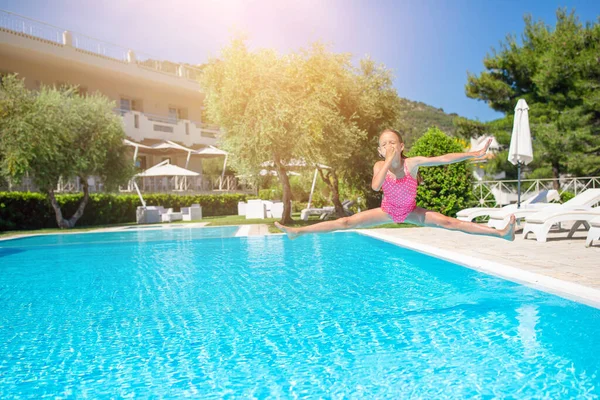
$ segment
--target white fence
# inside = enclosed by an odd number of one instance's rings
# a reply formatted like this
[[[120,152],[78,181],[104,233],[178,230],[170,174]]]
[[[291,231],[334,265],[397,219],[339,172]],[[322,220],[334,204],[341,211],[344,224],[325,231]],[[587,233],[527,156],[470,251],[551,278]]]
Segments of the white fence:
[[[480,206],[487,207],[501,206],[517,202],[518,192],[518,180],[499,180],[497,181],[481,181],[474,184],[474,193]],[[575,177],[571,178],[559,178],[559,193],[570,192],[576,194],[590,188],[600,188],[600,177]],[[521,181],[521,200],[531,196],[543,190],[550,190],[555,188],[555,179],[526,179]]]

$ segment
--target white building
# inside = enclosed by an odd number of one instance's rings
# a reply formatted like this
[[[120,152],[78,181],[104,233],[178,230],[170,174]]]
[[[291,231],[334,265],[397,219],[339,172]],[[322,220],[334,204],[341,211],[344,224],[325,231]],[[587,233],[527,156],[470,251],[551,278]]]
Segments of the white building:
[[[115,112],[122,116],[125,132],[131,142],[142,146],[132,147],[132,158],[135,152],[137,166],[145,169],[168,158],[171,163],[202,174],[202,159],[173,146],[163,146],[162,150],[148,149],[168,140],[191,150],[198,150],[217,143],[219,127],[206,124],[202,121],[203,96],[197,79],[201,70],[195,67],[162,60],[139,53],[131,49],[108,43],[8,12],[0,10],[0,76],[17,72],[30,90],[44,85],[78,84],[81,94],[98,91],[115,101],[116,107]]]

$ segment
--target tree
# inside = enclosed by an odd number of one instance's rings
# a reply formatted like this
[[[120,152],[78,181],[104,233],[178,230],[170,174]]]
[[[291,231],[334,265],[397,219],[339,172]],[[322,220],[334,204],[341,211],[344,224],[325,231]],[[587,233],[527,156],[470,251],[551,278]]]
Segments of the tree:
[[[418,186],[417,203],[420,207],[440,212],[445,215],[454,216],[460,210],[471,206],[474,200],[472,189],[473,189],[471,167],[467,162],[424,168],[419,170],[423,182]],[[434,157],[449,153],[464,152],[463,148],[457,140],[447,136],[437,128],[430,128],[421,138],[416,141],[408,155],[410,157],[417,156]]]
[[[82,215],[89,199],[88,177],[93,176],[99,177],[108,190],[126,182],[134,174],[132,162],[125,157],[127,149],[123,142],[125,136],[120,118],[113,111],[115,104],[100,94],[85,96],[78,95],[75,87],[56,88],[43,86],[38,93],[25,89],[24,82],[13,75],[4,78],[0,91],[0,108],[2,115],[0,122],[0,174],[14,182],[19,182],[27,173],[31,176],[34,183],[41,191],[47,194],[55,213],[58,227],[71,229]],[[54,192],[60,178],[69,179],[79,177],[83,187],[83,198],[76,212],[68,219],[64,218]]]
[[[392,86],[391,74],[384,66],[376,64],[368,58],[361,60],[359,68],[352,67],[349,54],[335,54],[328,52],[321,44],[314,44],[310,51],[304,52],[307,82],[317,91],[321,87],[333,87],[333,96],[324,109],[321,122],[323,128],[322,135],[316,138],[316,157],[313,161],[316,165],[325,164],[330,168],[319,168],[320,176],[330,189],[336,213],[340,217],[346,215],[340,200],[339,182],[342,177],[352,187],[364,193],[365,189],[370,187],[369,181],[376,152],[371,143],[385,127],[389,127],[397,117],[399,99],[395,90]]]
[[[237,171],[255,176],[264,162],[272,160],[282,183],[284,208],[282,223],[291,223],[291,190],[286,168],[293,159],[312,152],[315,135],[320,135],[320,127],[317,123],[321,105],[327,98],[319,98],[320,92],[310,94],[306,91],[298,56],[292,55],[280,57],[272,50],[263,50],[253,53],[248,50],[244,40],[236,39],[223,50],[220,59],[211,60],[205,68],[201,78],[201,83],[206,95],[206,108],[209,118],[221,126],[224,131],[221,138],[222,146],[233,155],[231,162]]]
[[[222,146],[234,155],[233,160],[237,169],[254,175],[265,161],[273,160],[283,188],[284,211],[281,223],[289,223],[291,219],[291,190],[285,167],[300,158],[309,164],[325,164],[332,168],[321,171],[321,176],[331,189],[334,204],[339,215],[343,215],[343,208],[339,199],[339,171],[345,171],[352,164],[348,161],[368,136],[364,127],[373,121],[362,122],[362,115],[382,115],[373,110],[377,101],[366,82],[374,87],[375,72],[371,80],[351,67],[350,55],[329,53],[320,43],[300,52],[281,56],[270,50],[250,52],[243,40],[237,39],[222,51],[221,59],[209,61],[200,80],[206,95],[206,110],[211,120],[223,127]]]
[[[479,121],[472,120],[462,117],[457,116],[453,120],[453,124],[455,128],[455,135],[460,138],[467,139],[476,138],[484,135],[488,133],[489,129],[486,124]]]
[[[391,72],[381,64],[377,64],[368,58],[361,60],[358,73],[359,77],[358,82],[360,99],[356,112],[357,117],[355,121],[358,128],[365,132],[355,144],[348,156],[344,157],[340,169],[343,173],[346,182],[365,198],[368,208],[379,207],[381,200],[381,192],[375,192],[371,190],[371,185],[373,166],[378,159],[377,147],[380,133],[387,128],[403,129],[404,125],[399,124],[402,102],[393,86],[393,78]]]
[[[507,37],[499,52],[495,51],[484,59],[485,71],[478,76],[469,73],[466,89],[467,96],[485,101],[495,110],[506,113],[506,118],[511,117],[518,98],[524,98],[529,105],[529,114],[534,146],[537,155],[535,167],[552,171],[556,188],[561,173],[590,175],[600,173],[600,61],[600,24],[589,23],[583,26],[573,12],[569,14],[564,9],[558,9],[556,26],[553,30],[542,22],[533,22],[531,16],[525,16],[525,30],[521,38],[521,44],[512,36]]]

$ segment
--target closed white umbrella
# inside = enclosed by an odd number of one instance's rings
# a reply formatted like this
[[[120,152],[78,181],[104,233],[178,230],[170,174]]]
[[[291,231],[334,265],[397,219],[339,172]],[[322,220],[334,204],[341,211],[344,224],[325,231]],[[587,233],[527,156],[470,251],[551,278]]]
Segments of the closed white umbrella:
[[[520,208],[521,182],[521,164],[529,164],[533,159],[532,143],[531,138],[528,115],[528,111],[529,107],[524,99],[519,99],[515,108],[515,114],[508,159],[512,164],[518,166],[518,208]]]

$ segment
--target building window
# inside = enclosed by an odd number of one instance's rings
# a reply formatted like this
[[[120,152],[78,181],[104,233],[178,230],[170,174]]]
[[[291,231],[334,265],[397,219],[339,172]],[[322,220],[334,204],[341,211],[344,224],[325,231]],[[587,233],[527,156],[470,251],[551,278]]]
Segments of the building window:
[[[185,124],[185,134],[188,135],[189,135],[189,124],[187,121]]]
[[[156,131],[162,132],[173,133],[173,127],[164,125],[156,124],[153,125],[153,130]]]
[[[134,117],[134,128],[139,129],[139,114],[135,114]]]
[[[121,98],[120,101],[119,109],[122,111],[128,112],[131,111],[131,100],[126,98]]]
[[[176,123],[181,119],[187,120],[188,118],[188,113],[186,108],[182,108],[173,106],[170,106],[168,110],[168,116],[171,123],[172,120],[172,123]]]

